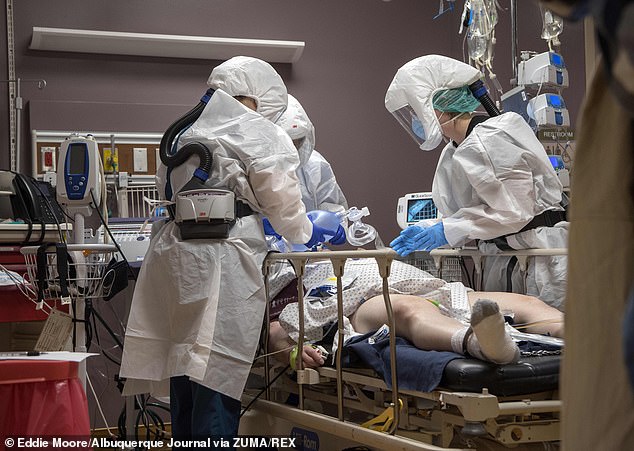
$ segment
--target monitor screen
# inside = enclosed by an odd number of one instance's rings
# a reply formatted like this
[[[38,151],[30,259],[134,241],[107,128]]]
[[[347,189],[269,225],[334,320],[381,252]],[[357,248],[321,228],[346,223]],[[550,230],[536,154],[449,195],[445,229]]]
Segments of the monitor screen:
[[[437,209],[432,198],[426,199],[412,199],[408,200],[407,209],[407,223],[415,222],[426,219],[432,219],[437,218]]]
[[[564,64],[563,57],[559,54],[552,52],[550,54],[550,58],[551,64],[552,64],[556,67],[561,68],[565,67]]]
[[[78,174],[83,174],[87,171],[85,167],[86,161],[87,148],[86,144],[80,143],[74,143],[69,145],[69,159],[68,172],[73,175]]]
[[[565,165],[561,156],[559,155],[549,155],[549,159],[555,171],[559,171],[560,170],[565,169]]]
[[[558,95],[552,94],[548,94],[547,97],[547,103],[554,108],[565,108],[565,105],[563,99]]]

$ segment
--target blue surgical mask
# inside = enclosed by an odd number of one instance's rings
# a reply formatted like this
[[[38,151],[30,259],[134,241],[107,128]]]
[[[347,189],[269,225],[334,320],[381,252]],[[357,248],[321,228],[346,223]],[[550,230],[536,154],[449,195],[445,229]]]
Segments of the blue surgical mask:
[[[426,136],[424,128],[422,124],[419,119],[415,116],[411,117],[412,122],[411,127],[413,133],[417,136],[423,140],[425,140]]]

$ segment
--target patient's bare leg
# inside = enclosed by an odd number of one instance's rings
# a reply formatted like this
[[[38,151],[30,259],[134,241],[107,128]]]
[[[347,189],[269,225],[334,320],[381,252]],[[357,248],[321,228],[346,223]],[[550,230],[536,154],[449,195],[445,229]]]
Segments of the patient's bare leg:
[[[457,320],[443,315],[435,305],[418,296],[404,295],[390,295],[393,309],[397,335],[407,339],[420,349],[429,350],[464,352],[463,342],[468,329]],[[472,317],[474,333],[466,340],[466,351],[474,357],[499,363],[506,363],[516,360],[518,353],[517,348],[505,331],[503,318],[496,308],[496,304],[491,302],[474,309],[477,313]],[[377,329],[388,322],[383,296],[377,296],[362,304],[350,321],[357,332],[366,333]]]
[[[530,333],[545,334],[557,337],[563,338],[564,326],[564,313],[552,307],[535,297],[515,293],[497,292],[468,292],[469,303],[473,304],[476,300],[481,298],[493,300],[497,303],[502,311],[508,310],[514,312],[514,319],[516,324],[529,324],[529,326],[520,330]]]
[[[418,348],[426,350],[452,351],[451,338],[454,332],[465,327],[455,319],[443,315],[435,305],[420,297],[408,295],[390,295],[395,321],[397,335],[405,338],[412,342]],[[382,296],[376,296],[364,302],[351,318],[351,324],[358,333],[365,333],[376,330],[388,322],[385,304]]]

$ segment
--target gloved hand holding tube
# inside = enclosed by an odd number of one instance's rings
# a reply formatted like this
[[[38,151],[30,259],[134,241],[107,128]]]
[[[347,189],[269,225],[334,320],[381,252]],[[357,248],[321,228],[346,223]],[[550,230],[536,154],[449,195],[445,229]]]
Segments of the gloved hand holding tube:
[[[332,212],[321,210],[315,210],[307,213],[307,217],[313,223],[313,231],[310,241],[304,244],[307,248],[311,248],[321,243],[329,243],[335,245],[343,244],[346,240],[345,228],[341,225],[341,221],[338,215]]]
[[[400,256],[407,256],[412,252],[418,250],[430,251],[444,245],[448,244],[447,240],[444,233],[444,227],[442,221],[430,227],[423,227],[415,225],[409,227],[403,230],[398,237],[389,244]]]
[[[328,242],[329,243],[333,245],[340,245],[345,244],[347,239],[346,232],[345,228],[340,224],[339,224],[336,232],[334,236],[329,239]]]
[[[346,235],[345,228],[341,225],[340,218],[336,213],[322,210],[315,210],[307,213],[307,216],[313,225],[313,231],[310,240],[304,245],[308,250],[322,243],[329,243],[335,245],[345,244],[346,240]],[[263,218],[264,231],[266,235],[274,236],[280,240],[281,236],[275,232],[267,218]]]

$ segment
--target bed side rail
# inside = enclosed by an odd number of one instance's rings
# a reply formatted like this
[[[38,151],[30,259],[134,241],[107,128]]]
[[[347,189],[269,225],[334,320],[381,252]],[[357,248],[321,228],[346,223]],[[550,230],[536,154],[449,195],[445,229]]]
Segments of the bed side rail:
[[[399,406],[399,398],[397,376],[395,323],[389,293],[388,279],[392,262],[398,255],[390,248],[378,250],[333,251],[311,252],[281,253],[270,253],[264,262],[263,269],[267,299],[270,299],[268,279],[271,267],[275,262],[284,261],[289,261],[294,268],[298,281],[299,333],[297,348],[302,350],[304,343],[304,299],[303,280],[305,265],[311,260],[331,259],[337,282],[337,300],[338,338],[340,344],[344,342],[342,279],[344,272],[345,263],[348,258],[374,258],[377,263],[382,280],[383,295],[387,312],[390,335],[390,350],[392,385],[392,406]],[[344,422],[344,403],[342,356],[342,346],[338,346],[335,356],[335,367],[337,374],[337,405],[339,421]],[[299,408],[304,411],[304,394],[302,381],[311,381],[310,372],[315,370],[304,369],[302,360],[300,357],[297,361],[297,373],[299,396]],[[394,407],[394,421],[388,433],[393,435],[399,423],[399,409]],[[265,362],[265,384],[269,387],[269,373],[270,363],[267,356]],[[265,345],[268,346],[269,323],[267,319],[265,323]],[[265,318],[269,318],[269,303],[267,309]],[[270,393],[267,389],[266,400],[270,399]]]

